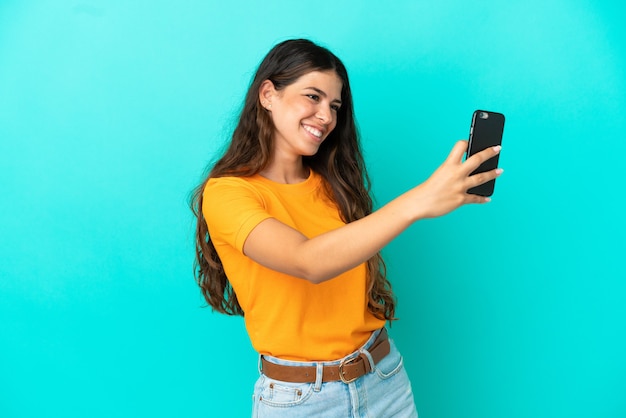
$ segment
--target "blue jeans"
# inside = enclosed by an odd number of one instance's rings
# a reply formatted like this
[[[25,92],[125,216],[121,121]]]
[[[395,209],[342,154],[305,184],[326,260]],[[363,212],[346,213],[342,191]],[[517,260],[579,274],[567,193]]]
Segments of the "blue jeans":
[[[294,366],[317,366],[317,381],[313,383],[293,383],[274,380],[261,374],[255,385],[253,399],[253,418],[280,417],[305,417],[352,418],[371,417],[418,418],[410,382],[403,365],[403,359],[390,338],[391,352],[379,362],[371,372],[348,384],[338,381],[321,383],[321,370],[324,365],[339,365],[343,359],[326,362],[296,362],[284,360],[269,356],[264,356],[265,360],[278,364]],[[378,334],[377,330],[360,350],[366,350],[371,346]],[[345,358],[351,358],[360,354],[358,350]]]

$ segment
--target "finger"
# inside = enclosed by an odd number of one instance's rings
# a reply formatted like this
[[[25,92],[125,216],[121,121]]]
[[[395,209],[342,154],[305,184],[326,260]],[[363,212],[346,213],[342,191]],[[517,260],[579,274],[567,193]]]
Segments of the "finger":
[[[469,177],[468,182],[469,186],[468,189],[481,185],[487,182],[495,179],[503,173],[503,169],[499,168],[482,173],[478,173]]]
[[[466,200],[465,200],[467,204],[482,204],[487,203],[491,201],[490,197],[481,196],[479,195],[467,194]]]
[[[464,164],[466,168],[468,174],[472,172],[477,168],[484,162],[494,157],[499,154],[501,150],[501,146],[497,145],[499,146],[490,147],[484,150],[473,155],[466,160]]]
[[[468,141],[464,140],[458,140],[455,144],[447,158],[445,162],[448,163],[459,163],[462,161],[463,157],[467,150],[468,146]]]

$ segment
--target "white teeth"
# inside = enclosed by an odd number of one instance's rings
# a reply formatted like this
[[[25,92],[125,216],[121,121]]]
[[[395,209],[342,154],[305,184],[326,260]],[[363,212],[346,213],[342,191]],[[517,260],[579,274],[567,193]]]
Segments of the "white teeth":
[[[304,129],[308,132],[319,138],[321,138],[323,133],[321,133],[323,132],[307,125],[303,125]]]

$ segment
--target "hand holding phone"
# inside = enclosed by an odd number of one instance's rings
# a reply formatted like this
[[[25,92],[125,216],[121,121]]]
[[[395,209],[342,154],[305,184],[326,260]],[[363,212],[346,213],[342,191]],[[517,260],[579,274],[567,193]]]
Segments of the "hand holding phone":
[[[470,131],[467,158],[483,150],[494,146],[501,145],[505,119],[504,115],[500,113],[480,110],[476,110],[473,114]],[[475,187],[469,189],[467,193],[483,196],[492,196],[495,186],[495,179]],[[498,164],[499,154],[494,157],[486,161],[477,168],[471,175],[496,169]]]

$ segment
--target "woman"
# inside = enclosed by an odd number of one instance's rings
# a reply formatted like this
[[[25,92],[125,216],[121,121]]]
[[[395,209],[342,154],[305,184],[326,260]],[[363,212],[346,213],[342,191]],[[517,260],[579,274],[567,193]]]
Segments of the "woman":
[[[489,199],[466,193],[468,189],[497,177],[502,170],[470,175],[482,162],[498,154],[499,148],[488,149],[462,162],[468,143],[459,140],[445,162],[428,180],[373,212],[353,111],[352,97],[347,72],[340,60],[328,50],[307,40],[288,40],[275,46],[262,61],[250,86],[229,147],[194,194],[192,207],[197,218],[197,280],[208,303],[216,310],[227,314],[243,315],[252,344],[259,353],[260,376],[254,388],[254,416],[417,417],[410,383],[395,345],[387,335],[385,323],[394,319],[395,301],[379,251],[415,221],[445,214],[467,203],[485,203]]]

